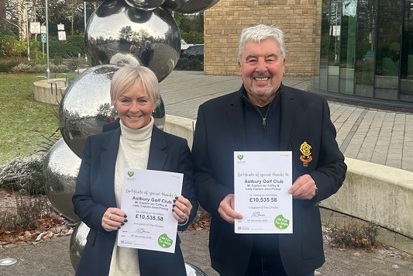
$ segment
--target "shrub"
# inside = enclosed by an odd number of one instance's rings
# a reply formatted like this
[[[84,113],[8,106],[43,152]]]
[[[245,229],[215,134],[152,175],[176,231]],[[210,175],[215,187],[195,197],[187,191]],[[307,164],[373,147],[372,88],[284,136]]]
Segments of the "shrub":
[[[5,36],[13,36],[15,37],[12,31],[11,31],[7,29],[3,27],[5,26],[0,26],[0,57],[2,57],[6,56],[5,50],[4,49],[4,45],[6,42]]]
[[[203,32],[199,32],[192,31],[188,32],[181,32],[181,36],[187,43],[196,44],[203,44],[204,42],[204,34]]]
[[[48,203],[45,196],[26,198],[19,193],[15,193],[16,200],[15,203],[15,208],[12,207],[2,211],[0,215],[0,230],[5,231],[12,231],[18,229],[28,229],[37,228],[38,220],[44,212],[45,213],[48,209]]]
[[[203,62],[202,62],[198,59],[194,59],[190,60],[186,58],[180,58],[175,68],[175,70],[186,70],[199,71],[203,71],[204,67],[203,66]]]
[[[61,56],[57,55],[55,55],[53,59],[53,64],[59,66],[57,65],[61,65],[63,62],[63,58]]]
[[[45,64],[37,64],[35,65],[34,65],[32,69],[33,69],[33,72],[38,73],[44,72],[45,74],[47,67],[47,65]]]
[[[23,63],[21,63],[11,69],[12,72],[15,73],[27,73],[32,72],[32,67],[30,65]]]
[[[18,41],[15,37],[14,35],[4,35],[2,38],[2,44],[1,42],[2,51],[3,55],[8,57],[19,56],[19,57],[25,55],[27,50],[26,42]]]
[[[21,63],[11,69],[11,72],[16,73],[45,73],[47,70],[47,65],[45,64],[37,64],[33,66],[30,65],[25,63]],[[57,73],[66,73],[70,71],[68,67],[67,66],[62,64],[57,66],[58,65],[50,64],[49,67],[50,72]]]
[[[67,65],[70,70],[72,71],[76,71],[79,67],[81,62],[79,58],[75,57],[71,57]]]
[[[45,180],[43,174],[43,157],[39,155],[33,155],[31,156],[22,158],[20,157],[16,158],[6,165],[0,168],[0,188],[6,188],[11,190],[18,191],[22,194],[45,194],[44,186]]]
[[[0,59],[0,72],[11,72],[12,69],[20,63],[25,61],[25,59],[24,58],[14,57],[12,58],[4,58]]]
[[[54,39],[50,40],[49,41],[49,55],[52,56],[56,56],[56,55],[60,56],[65,59],[75,56],[77,57],[79,53],[84,53],[84,40],[83,35],[76,35],[74,36],[68,36],[66,41],[59,41]]]
[[[57,67],[56,72],[59,73],[65,73],[70,71],[68,67],[66,65],[62,64],[58,66]]]
[[[343,223],[341,227],[337,226],[337,224],[333,225],[329,230],[328,234],[331,240],[331,244],[340,247],[366,248],[369,248],[373,246],[377,245],[377,237],[379,233],[379,226],[372,223],[358,223],[352,220],[350,220]]]

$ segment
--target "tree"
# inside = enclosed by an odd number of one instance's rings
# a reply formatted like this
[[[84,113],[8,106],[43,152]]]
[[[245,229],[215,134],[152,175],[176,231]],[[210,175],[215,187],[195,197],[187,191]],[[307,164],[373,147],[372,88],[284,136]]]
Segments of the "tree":
[[[6,24],[6,0],[0,0],[0,24],[1,26],[5,26]]]
[[[5,18],[4,16],[5,25],[17,35],[20,41],[26,40],[27,36],[27,23],[30,6],[25,4],[25,0],[10,0],[6,1],[4,0],[0,0],[1,1],[5,1]]]
[[[202,11],[201,13],[192,14],[188,14],[174,13],[174,17],[177,24],[181,32],[181,36],[187,43],[194,44],[198,44],[203,43],[204,39],[204,26],[203,22],[204,18]]]

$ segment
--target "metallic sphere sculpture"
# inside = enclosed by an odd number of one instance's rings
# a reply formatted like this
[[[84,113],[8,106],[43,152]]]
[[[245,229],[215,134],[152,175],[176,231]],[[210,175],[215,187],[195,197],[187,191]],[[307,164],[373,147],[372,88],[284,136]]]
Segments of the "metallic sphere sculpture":
[[[87,137],[102,132],[103,125],[115,121],[115,116],[110,97],[110,84],[113,74],[121,67],[114,65],[108,64],[106,65],[101,65],[90,68],[77,77],[68,87],[61,101],[59,109],[59,115],[60,131],[65,142],[76,155],[82,158],[84,145]],[[153,114],[155,121],[155,125],[162,129],[165,122],[165,106],[161,97]]]
[[[212,7],[214,5],[220,1],[218,0],[191,0],[165,0],[165,2],[163,6],[164,7],[173,11],[183,13],[196,13],[207,9]]]
[[[171,10],[175,12],[184,13],[195,13],[206,10],[206,9],[210,8],[214,5],[220,1],[218,0],[125,0],[128,5],[138,8],[146,10],[150,10],[161,7],[167,9]],[[122,2],[124,0],[118,0]],[[86,0],[91,1],[93,0]]]
[[[79,219],[73,210],[73,206],[71,198],[75,190],[76,180],[80,166],[81,160],[78,156],[76,156],[66,144],[62,138],[59,141],[55,143],[46,156],[44,163],[44,175],[46,179],[46,194],[53,207],[69,220],[74,222],[79,220]]]
[[[80,259],[87,241],[87,236],[89,232],[90,228],[83,222],[79,222],[75,227],[70,240],[70,259],[75,272],[80,262]],[[185,263],[186,273],[187,271],[187,276],[206,276],[208,275],[198,267],[189,263]]]
[[[111,106],[110,93],[110,84],[112,76],[119,68],[117,65],[100,65],[88,69],[78,76],[68,87],[61,101],[59,109],[59,115],[60,131],[66,143],[77,156],[82,157],[85,140],[88,136],[102,132],[102,126],[107,123],[114,121],[114,113]]]
[[[121,0],[105,0],[90,17],[88,22],[85,36],[86,38],[86,51],[88,59],[92,66],[104,64],[112,64],[121,66],[126,64],[137,65],[141,65],[150,68],[155,74],[160,82],[175,68],[180,56],[180,33],[175,21],[170,12],[162,8],[157,8],[151,11],[133,7]],[[148,2],[136,0],[133,2]]]
[[[132,7],[134,7],[143,9],[148,10],[152,10],[157,8],[162,5],[165,1],[166,0],[125,0],[126,3]]]
[[[80,259],[87,241],[87,236],[89,232],[90,228],[84,223],[80,221],[77,224],[74,228],[73,232],[70,239],[70,245],[69,249],[70,253],[70,257],[71,263],[75,271],[76,271],[78,266],[80,262]]]

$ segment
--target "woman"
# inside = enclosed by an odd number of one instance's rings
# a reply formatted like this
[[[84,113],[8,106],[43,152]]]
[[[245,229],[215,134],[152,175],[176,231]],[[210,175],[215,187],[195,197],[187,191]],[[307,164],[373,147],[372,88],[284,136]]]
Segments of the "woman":
[[[152,113],[160,96],[158,81],[154,73],[146,67],[133,67],[127,66],[119,69],[113,76],[110,90],[111,100],[120,119],[120,128],[88,137],[85,144],[82,162],[77,180],[76,189],[72,199],[75,212],[79,217],[90,229],[77,271],[76,275],[186,275],[184,262],[181,250],[179,237],[176,238],[175,254],[161,252],[120,247],[116,245],[117,230],[121,228],[127,221],[125,212],[119,208],[121,201],[123,173],[125,168],[132,168],[169,171],[183,173],[184,178],[181,196],[177,197],[173,207],[173,215],[178,222],[178,230],[185,230],[188,224],[196,215],[197,205],[193,183],[190,153],[186,140],[161,131],[154,124]]]

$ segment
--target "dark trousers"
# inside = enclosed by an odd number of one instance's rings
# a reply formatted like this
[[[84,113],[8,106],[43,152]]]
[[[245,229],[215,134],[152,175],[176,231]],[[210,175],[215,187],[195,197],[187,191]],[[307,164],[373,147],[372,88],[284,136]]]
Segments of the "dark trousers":
[[[248,267],[245,276],[288,276],[284,269],[280,256],[279,252],[278,235],[256,235],[254,237],[252,250]],[[302,276],[314,276],[314,271],[301,275]]]

